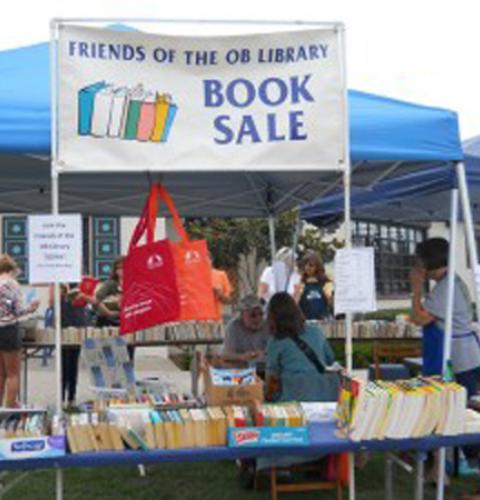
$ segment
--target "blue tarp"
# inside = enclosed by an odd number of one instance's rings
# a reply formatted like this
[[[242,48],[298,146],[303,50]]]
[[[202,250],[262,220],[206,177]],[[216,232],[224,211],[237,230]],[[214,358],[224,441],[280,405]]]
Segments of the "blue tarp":
[[[453,165],[445,165],[427,168],[394,178],[381,181],[370,186],[357,187],[352,190],[351,200],[352,216],[361,219],[369,219],[399,221],[423,221],[448,220],[450,207],[449,202],[449,191],[456,186],[456,173]],[[321,225],[327,225],[335,222],[344,216],[344,198],[343,191],[337,190],[336,192],[307,204],[301,206],[301,217],[309,222]],[[480,136],[464,142],[466,175],[471,197],[474,202],[472,208],[474,217],[479,221],[480,217],[479,205],[475,202],[480,201]]]
[[[463,156],[459,139],[457,115],[451,111],[412,104],[353,90],[349,92],[351,161],[369,160],[396,161],[458,160]],[[50,148],[50,127],[49,44],[43,43],[27,47],[0,52],[0,152],[21,152],[49,154]]]

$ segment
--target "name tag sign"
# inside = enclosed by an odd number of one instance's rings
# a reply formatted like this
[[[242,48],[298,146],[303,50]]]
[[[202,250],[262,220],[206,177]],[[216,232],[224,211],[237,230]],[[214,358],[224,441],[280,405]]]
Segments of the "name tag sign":
[[[36,215],[28,217],[29,280],[30,284],[80,282],[82,271],[82,220],[80,215]]]

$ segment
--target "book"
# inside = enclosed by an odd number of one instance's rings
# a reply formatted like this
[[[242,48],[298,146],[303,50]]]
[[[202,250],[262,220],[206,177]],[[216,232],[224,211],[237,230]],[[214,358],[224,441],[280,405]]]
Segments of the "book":
[[[140,141],[149,141],[154,129],[155,123],[155,119],[156,107],[155,103],[156,97],[155,93],[151,92],[147,92],[145,96],[143,103],[141,104],[139,117],[137,129],[137,139]]]
[[[96,94],[106,87],[107,85],[105,81],[100,81],[82,88],[78,92],[78,135],[91,135],[92,119],[94,112],[94,105]]]
[[[97,92],[94,98],[94,109],[91,126],[91,135],[95,137],[106,137],[108,133],[110,121],[114,92],[113,86],[108,85]]]
[[[124,132],[124,139],[131,140],[135,140],[137,137],[138,124],[140,116],[140,112],[144,97],[145,97],[145,93],[142,87],[139,87],[134,90],[131,95],[128,105],[128,109],[126,117]]]
[[[167,120],[169,112],[169,99],[167,94],[156,95],[155,112],[155,121],[153,130],[150,139],[153,142],[160,142],[162,138]]]
[[[176,104],[174,104],[170,99],[168,110],[162,135],[160,140],[162,143],[167,142],[177,111],[178,108]]]
[[[112,102],[108,132],[108,136],[114,138],[121,138],[123,135],[126,118],[126,114],[128,109],[128,105],[130,98],[130,90],[126,87],[115,88],[112,98]]]

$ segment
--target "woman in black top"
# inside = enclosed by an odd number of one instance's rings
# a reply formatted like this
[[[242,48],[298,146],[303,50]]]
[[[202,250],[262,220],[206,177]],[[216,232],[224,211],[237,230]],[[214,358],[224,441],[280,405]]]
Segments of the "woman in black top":
[[[319,320],[327,318],[331,312],[331,293],[332,283],[327,277],[323,263],[319,256],[312,252],[304,257],[301,268],[302,272],[301,283],[296,287],[295,296],[299,306],[307,320]]]

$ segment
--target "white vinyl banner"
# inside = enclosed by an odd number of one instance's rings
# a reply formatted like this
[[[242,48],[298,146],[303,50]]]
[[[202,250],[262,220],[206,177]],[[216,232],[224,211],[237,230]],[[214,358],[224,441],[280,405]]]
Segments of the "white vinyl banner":
[[[58,52],[58,155],[55,167],[60,171],[120,171],[155,170],[172,171],[205,170],[303,170],[342,169],[344,164],[345,106],[341,46],[342,30],[320,28],[241,36],[198,37],[155,35],[138,32],[119,32],[103,29],[61,25],[59,29]]]

